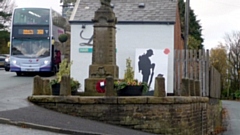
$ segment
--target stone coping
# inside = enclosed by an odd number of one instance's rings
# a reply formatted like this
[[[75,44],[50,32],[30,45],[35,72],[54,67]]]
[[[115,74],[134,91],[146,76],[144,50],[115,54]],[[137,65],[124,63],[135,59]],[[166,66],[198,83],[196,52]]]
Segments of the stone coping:
[[[151,96],[142,96],[122,97],[114,97],[94,96],[58,96],[40,95],[36,95],[32,96],[29,96],[28,99],[29,101],[37,103],[57,103],[86,104],[178,104],[197,103],[201,102],[204,103],[208,103],[209,99],[208,97],[199,97],[193,96],[189,97],[179,96],[157,97]]]

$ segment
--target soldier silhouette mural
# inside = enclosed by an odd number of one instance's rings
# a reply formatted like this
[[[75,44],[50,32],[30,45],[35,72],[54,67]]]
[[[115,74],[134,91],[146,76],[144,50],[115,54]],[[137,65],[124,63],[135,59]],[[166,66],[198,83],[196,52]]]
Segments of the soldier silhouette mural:
[[[138,67],[139,71],[142,75],[142,82],[144,82],[148,84],[148,86],[152,86],[151,85],[154,74],[155,63],[152,63],[150,59],[150,58],[153,54],[154,56],[153,51],[152,49],[148,49],[146,53],[146,54],[141,55],[139,56]]]

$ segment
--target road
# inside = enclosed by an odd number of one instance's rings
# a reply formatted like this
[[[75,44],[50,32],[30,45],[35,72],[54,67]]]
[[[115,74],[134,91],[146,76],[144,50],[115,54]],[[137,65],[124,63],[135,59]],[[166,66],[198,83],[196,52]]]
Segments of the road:
[[[239,127],[240,123],[240,102],[236,101],[222,101],[223,105],[223,107],[227,109],[227,119],[228,117],[227,121],[228,127],[227,131],[222,134],[224,135],[239,135],[240,133],[240,125]]]
[[[23,87],[24,87],[31,84],[33,79],[34,78],[29,76],[23,77],[18,77],[14,74],[16,73],[8,72],[3,71],[5,70],[0,70],[0,110],[1,111],[11,110],[29,106],[30,105],[28,101],[27,103],[26,96],[27,95],[31,95],[31,88],[27,89],[23,89]]]
[[[13,110],[26,107],[33,105],[26,100],[27,96],[32,94],[32,86],[33,76],[27,76],[17,77],[15,73],[7,72],[4,70],[0,68],[0,112],[5,111]],[[0,135],[14,135],[18,134],[25,135],[59,135],[61,134],[46,131],[20,127],[4,124],[0,124]]]
[[[33,79],[34,75],[28,76],[16,76],[16,74],[12,72],[6,72],[2,69],[0,67],[0,111],[4,111],[9,110],[16,109],[29,106],[31,104],[26,100],[27,96],[32,95],[32,89]]]

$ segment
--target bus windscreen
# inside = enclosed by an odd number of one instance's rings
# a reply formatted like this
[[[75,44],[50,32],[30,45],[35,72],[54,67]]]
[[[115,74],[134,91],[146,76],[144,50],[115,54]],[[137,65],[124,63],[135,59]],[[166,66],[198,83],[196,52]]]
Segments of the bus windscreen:
[[[12,56],[23,57],[29,58],[27,57],[35,57],[37,58],[42,57],[46,57],[50,56],[50,40],[48,39],[36,39],[32,38],[30,39],[13,39],[11,44],[12,46],[11,54]]]

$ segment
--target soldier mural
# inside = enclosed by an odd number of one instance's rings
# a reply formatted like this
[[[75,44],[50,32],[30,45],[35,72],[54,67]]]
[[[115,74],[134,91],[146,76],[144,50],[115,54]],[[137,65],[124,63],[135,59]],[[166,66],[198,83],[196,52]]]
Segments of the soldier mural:
[[[155,63],[152,63],[150,59],[150,58],[153,54],[154,56],[153,51],[154,50],[151,49],[147,50],[146,54],[141,55],[139,56],[138,67],[139,71],[142,75],[142,82],[144,82],[148,83],[149,87],[151,85],[154,74]]]
[[[144,48],[137,48],[135,52],[135,63],[134,78],[135,78],[139,81],[141,81],[147,83],[149,87],[149,91],[154,91],[155,77],[159,76],[163,76],[165,79],[165,87],[167,90],[168,74],[168,58],[169,51],[165,51],[170,49],[162,49]]]

